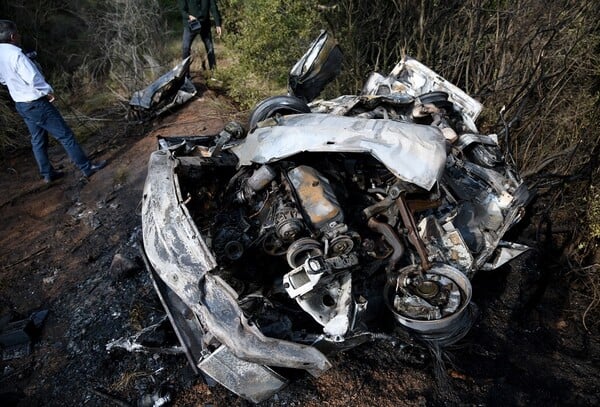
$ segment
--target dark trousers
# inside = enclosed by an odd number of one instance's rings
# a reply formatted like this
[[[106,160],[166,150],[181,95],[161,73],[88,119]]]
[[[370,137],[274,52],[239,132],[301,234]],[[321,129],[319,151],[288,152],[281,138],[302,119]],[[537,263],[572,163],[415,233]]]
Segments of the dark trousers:
[[[199,34],[204,44],[208,59],[209,67],[212,71],[216,66],[216,60],[212,38],[210,20],[202,21],[202,26],[199,33],[195,33],[191,32],[187,24],[184,24],[182,54],[182,60],[190,56],[192,43]]]
[[[23,118],[31,134],[31,139],[32,149],[39,168],[40,174],[44,177],[49,177],[55,171],[50,162],[48,155],[48,132],[61,143],[71,160],[84,174],[89,171],[91,164],[88,158],[76,140],[73,133],[55,106],[48,101],[47,98],[44,97],[32,102],[19,102],[15,103],[16,110]]]

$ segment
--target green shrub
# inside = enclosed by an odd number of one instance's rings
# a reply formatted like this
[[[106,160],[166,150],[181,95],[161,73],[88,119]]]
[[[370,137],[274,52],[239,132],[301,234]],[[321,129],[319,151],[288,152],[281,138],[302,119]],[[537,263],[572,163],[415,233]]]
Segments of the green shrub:
[[[291,0],[230,0],[222,2],[226,32],[226,45],[237,54],[235,64],[231,64],[230,72],[222,74],[233,79],[229,82],[229,93],[246,107],[254,97],[270,96],[264,92],[275,91],[279,93],[286,87],[288,73],[292,66],[302,55],[323,27],[318,15],[317,2],[313,0],[299,2]],[[271,85],[264,86],[263,82],[271,82]],[[252,103],[256,103],[259,99],[255,99]]]

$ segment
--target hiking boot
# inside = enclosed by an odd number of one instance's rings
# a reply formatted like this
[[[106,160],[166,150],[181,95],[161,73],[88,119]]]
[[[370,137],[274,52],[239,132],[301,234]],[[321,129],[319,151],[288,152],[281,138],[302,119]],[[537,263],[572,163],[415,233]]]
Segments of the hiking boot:
[[[49,175],[45,176],[44,177],[44,181],[47,185],[48,184],[59,179],[64,177],[65,173],[60,171],[52,171]]]
[[[107,165],[107,160],[103,160],[96,163],[92,163],[89,169],[84,174],[85,177],[88,178],[103,168]]]

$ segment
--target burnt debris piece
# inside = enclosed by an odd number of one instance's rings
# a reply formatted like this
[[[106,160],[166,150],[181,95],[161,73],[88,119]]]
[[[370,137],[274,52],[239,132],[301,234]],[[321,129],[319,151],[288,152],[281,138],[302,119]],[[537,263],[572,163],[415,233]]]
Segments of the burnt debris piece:
[[[410,56],[402,59],[388,75],[373,73],[359,95],[343,95],[331,100],[314,100],[338,70],[341,54],[334,39],[324,31],[290,72],[290,95],[274,97],[258,103],[245,130],[231,122],[219,136],[160,138],[159,149],[150,156],[142,204],[143,256],[155,288],[193,371],[215,381],[249,401],[260,402],[272,396],[288,383],[287,369],[300,369],[318,377],[331,367],[328,355],[376,340],[424,344],[438,350],[466,336],[477,312],[472,299],[471,279],[479,270],[493,270],[529,249],[525,246],[502,240],[506,232],[523,217],[531,195],[515,169],[505,159],[495,134],[480,134],[475,123],[482,104]]]
[[[6,321],[4,323],[0,322],[0,348],[2,360],[6,361],[30,355],[32,343],[39,335],[44,322],[48,314],[48,310],[41,310],[31,314],[29,318],[10,322]]]
[[[189,101],[196,95],[197,91],[194,85],[189,78],[189,71],[192,57],[188,57],[183,60],[171,70],[161,76],[147,87],[134,93],[131,98],[129,104],[128,119],[132,121],[145,121],[161,115],[173,108]]]

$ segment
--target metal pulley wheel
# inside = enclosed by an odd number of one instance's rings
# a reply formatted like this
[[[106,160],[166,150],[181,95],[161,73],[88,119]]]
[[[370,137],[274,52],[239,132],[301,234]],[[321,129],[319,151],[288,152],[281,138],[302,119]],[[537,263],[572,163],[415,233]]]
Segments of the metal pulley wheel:
[[[286,259],[291,268],[296,268],[302,265],[310,257],[323,256],[323,251],[319,242],[310,238],[301,238],[290,245],[288,249]]]

